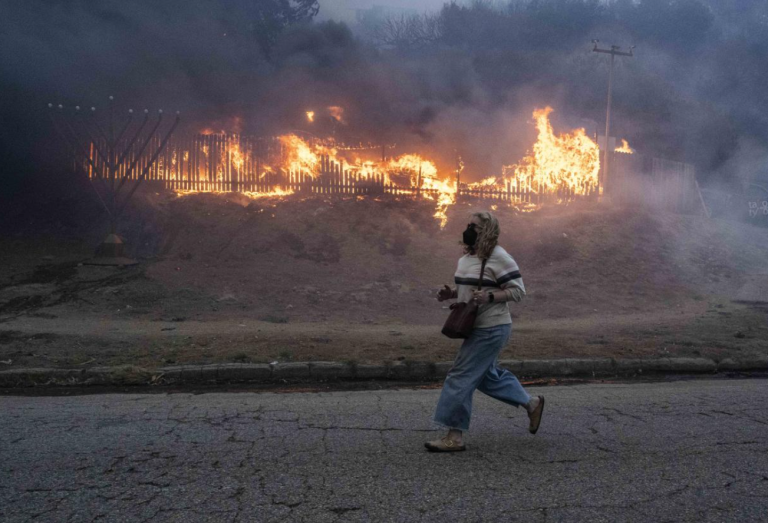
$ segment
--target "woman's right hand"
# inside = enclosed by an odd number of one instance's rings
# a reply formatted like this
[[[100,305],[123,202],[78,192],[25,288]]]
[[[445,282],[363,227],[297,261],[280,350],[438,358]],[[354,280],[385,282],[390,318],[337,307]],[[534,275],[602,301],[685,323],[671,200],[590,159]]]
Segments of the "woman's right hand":
[[[453,290],[447,285],[445,285],[444,288],[440,289],[437,294],[437,300],[439,301],[443,301],[451,299],[453,296]]]

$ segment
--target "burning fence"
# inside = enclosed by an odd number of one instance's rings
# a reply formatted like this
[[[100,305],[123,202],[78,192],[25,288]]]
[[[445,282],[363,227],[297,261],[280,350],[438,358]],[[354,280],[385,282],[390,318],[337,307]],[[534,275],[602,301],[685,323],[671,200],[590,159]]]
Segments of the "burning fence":
[[[539,196],[556,195],[560,201],[577,196],[591,196],[597,191],[600,168],[600,157],[598,145],[588,136],[583,128],[576,129],[570,133],[555,134],[549,116],[554,110],[550,107],[535,110],[533,114],[538,134],[538,138],[531,151],[519,164],[504,166],[500,177],[488,177],[481,182],[469,185],[469,189],[488,191],[506,185],[516,189],[523,188]]]
[[[461,182],[463,166],[459,158],[455,170],[440,172],[435,161],[415,153],[386,157],[387,147],[365,145],[353,146],[342,145],[334,140],[300,136],[298,132],[270,138],[260,138],[231,134],[202,134],[172,140],[148,172],[146,178],[182,195],[200,192],[239,192],[254,198],[294,194],[353,195],[391,195],[434,200],[436,208],[435,216],[445,223],[447,207],[462,198],[483,198],[534,209],[546,201],[564,202],[597,195],[600,166],[600,152],[597,143],[582,129],[556,134],[550,122],[551,107],[547,107],[533,112],[538,138],[529,153],[519,163],[502,167],[500,174],[474,183]],[[104,159],[99,156],[99,143],[92,143],[85,168],[91,178]],[[624,140],[619,152],[633,152]],[[129,149],[128,155],[140,155],[139,151]]]

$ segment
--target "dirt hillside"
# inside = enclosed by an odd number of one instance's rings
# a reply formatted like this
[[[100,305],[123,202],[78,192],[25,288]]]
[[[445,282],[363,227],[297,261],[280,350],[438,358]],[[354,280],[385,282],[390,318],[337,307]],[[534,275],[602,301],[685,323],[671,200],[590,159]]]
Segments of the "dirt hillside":
[[[173,292],[200,291],[219,302],[232,302],[256,315],[278,314],[295,321],[388,321],[420,324],[438,322],[445,315],[433,298],[435,289],[451,280],[461,250],[457,243],[472,211],[483,208],[479,204],[463,204],[450,209],[448,225],[441,231],[430,204],[405,201],[295,199],[281,202],[251,201],[199,195],[165,203],[166,222],[160,259],[150,264],[146,275]],[[530,214],[504,208],[496,210],[502,226],[501,244],[518,260],[529,295],[523,304],[514,308],[519,317],[547,319],[656,311],[712,295],[733,298],[755,273],[765,272],[764,260],[768,259],[768,231],[732,222],[706,220],[702,217],[586,205],[575,207],[551,207]]]
[[[149,356],[186,347],[201,347],[197,359],[238,357],[250,361],[270,360],[280,354],[289,359],[451,359],[455,343],[439,337],[439,328],[448,311],[433,298],[437,288],[451,280],[461,250],[458,243],[470,213],[484,206],[465,202],[449,209],[447,227],[440,229],[432,203],[389,199],[290,197],[280,200],[252,200],[236,195],[192,195],[181,197],[149,193],[136,203],[122,231],[130,254],[142,261],[138,267],[118,270],[80,266],[103,232],[96,219],[31,239],[27,233],[3,238],[0,312],[9,333],[0,348],[11,352],[31,332],[70,340],[72,321],[116,322],[114,328],[95,329],[90,322],[78,327],[84,338],[81,345],[92,351],[105,331],[126,332],[113,343],[125,349],[139,347]],[[512,304],[517,336],[512,356],[564,357],[578,355],[718,354],[731,350],[761,351],[768,333],[761,305],[739,303],[740,296],[750,302],[768,301],[759,289],[768,275],[768,231],[736,222],[658,212],[647,208],[630,209],[587,203],[569,206],[551,206],[529,214],[501,206],[496,212],[503,228],[500,243],[517,259],[528,293],[522,304]],[[252,327],[262,338],[244,335]]]

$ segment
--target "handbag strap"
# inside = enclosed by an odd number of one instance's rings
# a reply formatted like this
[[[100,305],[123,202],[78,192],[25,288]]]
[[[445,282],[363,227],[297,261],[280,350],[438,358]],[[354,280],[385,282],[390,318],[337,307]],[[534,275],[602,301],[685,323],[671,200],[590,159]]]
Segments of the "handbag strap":
[[[481,268],[480,277],[477,289],[478,291],[482,289],[482,281],[483,281],[485,266],[486,268],[487,259],[483,259],[482,261]]]

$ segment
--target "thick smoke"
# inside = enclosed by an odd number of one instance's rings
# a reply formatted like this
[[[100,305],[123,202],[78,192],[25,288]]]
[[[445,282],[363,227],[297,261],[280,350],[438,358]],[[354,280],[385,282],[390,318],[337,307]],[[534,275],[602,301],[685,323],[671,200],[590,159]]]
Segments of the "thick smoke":
[[[520,159],[534,138],[530,115],[534,106],[553,105],[562,128],[604,121],[607,68],[605,57],[591,53],[590,39],[601,38],[601,44],[638,45],[635,58],[616,61],[613,129],[643,153],[695,163],[701,180],[742,180],[761,168],[760,153],[768,142],[768,113],[762,89],[768,78],[768,25],[764,0],[706,3],[695,0],[651,0],[614,2],[548,0],[503,4],[447,5],[436,15],[423,15],[416,35],[384,26],[351,28],[336,22],[266,20],[262,3],[245,0],[99,1],[32,0],[4,3],[0,32],[0,72],[4,189],[9,189],[9,180],[43,180],[61,166],[60,143],[47,120],[46,102],[104,106],[109,95],[114,95],[118,106],[182,111],[185,133],[207,128],[261,135],[305,128],[305,110],[344,106],[346,125],[332,124],[330,118],[320,118],[315,129],[352,141],[394,142],[435,155],[443,168],[452,168],[457,154],[464,158],[470,180],[498,173],[501,165]]]

